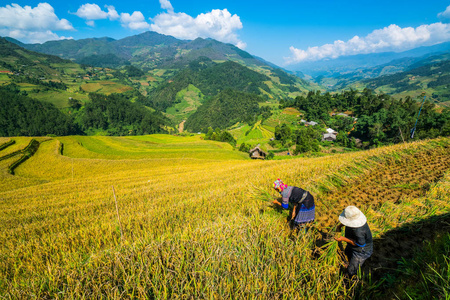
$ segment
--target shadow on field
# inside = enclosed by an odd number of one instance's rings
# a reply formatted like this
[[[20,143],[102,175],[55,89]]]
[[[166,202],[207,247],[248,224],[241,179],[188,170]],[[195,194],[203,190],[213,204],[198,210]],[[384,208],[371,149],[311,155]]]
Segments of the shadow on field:
[[[415,252],[423,250],[425,241],[431,241],[440,234],[450,232],[450,212],[442,215],[430,217],[414,223],[409,223],[397,228],[388,231],[374,239],[374,253],[363,265],[364,273],[371,272],[372,276],[372,280],[379,280],[387,274],[393,274],[397,269],[398,263],[402,258],[407,259],[413,259]]]

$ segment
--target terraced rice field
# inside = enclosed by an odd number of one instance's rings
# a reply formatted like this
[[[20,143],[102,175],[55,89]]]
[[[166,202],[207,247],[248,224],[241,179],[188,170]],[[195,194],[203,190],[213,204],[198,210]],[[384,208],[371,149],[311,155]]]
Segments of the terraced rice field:
[[[374,235],[375,255],[364,265],[377,281],[394,269],[399,260],[413,256],[413,249],[448,229],[450,210],[450,138],[433,140],[318,158],[302,158],[280,161],[253,161],[227,144],[202,140],[198,137],[179,137],[163,135],[135,137],[75,137],[41,138],[37,152],[15,169],[15,176],[6,171],[19,157],[14,156],[0,161],[0,241],[0,296],[7,298],[40,298],[65,299],[69,298],[210,299],[248,298],[265,299],[346,299],[357,297],[356,293],[364,280],[346,284],[340,269],[342,265],[339,249],[344,246],[329,240],[334,234],[337,217],[346,205],[356,205],[363,210]],[[308,189],[316,198],[317,218],[314,228],[307,233],[291,231],[286,221],[289,212],[276,210],[270,201],[278,195],[272,190],[272,181],[281,177],[286,183]],[[0,158],[26,146],[32,138],[13,138],[16,143],[0,151]],[[379,282],[372,282],[370,293],[375,296]]]

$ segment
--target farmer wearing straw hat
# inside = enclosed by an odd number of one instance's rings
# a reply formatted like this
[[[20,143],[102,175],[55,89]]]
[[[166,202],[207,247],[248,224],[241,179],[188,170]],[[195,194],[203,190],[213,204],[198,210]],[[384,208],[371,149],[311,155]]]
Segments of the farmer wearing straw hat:
[[[315,218],[315,210],[314,197],[307,191],[297,187],[284,184],[282,180],[278,179],[274,182],[274,189],[280,193],[282,197],[282,203],[276,200],[273,201],[273,203],[278,205],[285,209],[289,209],[289,203],[293,204],[293,208],[291,218],[291,224],[292,228],[297,228],[301,225],[307,224],[313,222]]]
[[[337,228],[338,233],[344,225],[345,227],[345,235],[334,239],[337,241],[344,241],[348,243],[345,249],[345,253],[349,262],[347,267],[347,271],[350,276],[356,275],[359,269],[368,257],[369,258],[373,252],[373,244],[372,235],[365,216],[356,206],[347,206],[339,217],[340,223]]]

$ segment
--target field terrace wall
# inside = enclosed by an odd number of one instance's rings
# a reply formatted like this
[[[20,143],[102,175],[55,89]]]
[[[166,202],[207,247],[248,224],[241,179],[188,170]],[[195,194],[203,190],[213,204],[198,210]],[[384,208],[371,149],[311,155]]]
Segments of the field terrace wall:
[[[10,146],[11,144],[12,146],[15,142],[15,140],[11,140],[9,141],[4,143],[0,145],[0,151]]]
[[[32,139],[27,147],[20,152],[21,153],[23,154],[21,158],[9,166],[9,170],[10,174],[14,175],[14,170],[21,164],[32,156],[38,149],[40,144],[41,143],[34,139]]]

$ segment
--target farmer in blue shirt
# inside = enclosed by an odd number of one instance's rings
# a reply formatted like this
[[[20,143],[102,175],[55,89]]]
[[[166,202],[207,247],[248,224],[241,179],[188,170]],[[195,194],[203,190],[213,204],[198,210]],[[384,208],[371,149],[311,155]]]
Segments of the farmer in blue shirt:
[[[342,227],[345,226],[345,235],[334,239],[337,241],[344,241],[348,243],[345,249],[345,253],[349,262],[347,267],[347,271],[350,276],[356,275],[359,269],[368,257],[369,258],[373,252],[373,244],[372,235],[365,216],[356,206],[347,206],[339,217],[340,223],[337,228],[337,231],[340,232]]]
[[[301,225],[307,224],[313,222],[315,218],[315,210],[314,197],[307,191],[303,189],[293,186],[289,186],[285,184],[279,178],[274,183],[274,189],[280,193],[282,197],[282,203],[276,200],[273,201],[273,203],[278,205],[285,209],[289,209],[289,203],[293,204],[293,208],[291,218],[291,224],[293,228],[297,228]]]

